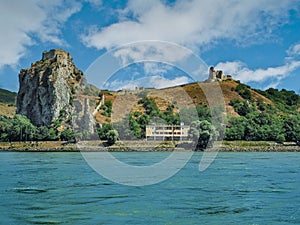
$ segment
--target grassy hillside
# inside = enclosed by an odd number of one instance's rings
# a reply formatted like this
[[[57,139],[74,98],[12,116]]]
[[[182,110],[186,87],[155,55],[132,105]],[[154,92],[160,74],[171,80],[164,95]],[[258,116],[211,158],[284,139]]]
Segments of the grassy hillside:
[[[99,111],[96,117],[102,123],[106,121],[109,122],[115,122],[124,118],[126,114],[137,112],[144,113],[145,111],[141,104],[138,104],[138,100],[145,96],[154,100],[160,111],[165,111],[170,104],[176,106],[174,113],[178,112],[176,109],[187,108],[198,106],[202,106],[204,107],[208,105],[204,92],[201,90],[205,89],[207,93],[214,94],[215,86],[218,83],[191,83],[189,84],[162,89],[157,89],[149,90],[138,93],[132,93],[120,94],[119,92],[109,91],[102,91],[106,101],[111,101],[113,106],[113,117],[111,118],[103,115],[103,111]],[[239,115],[235,101],[241,104],[244,103],[249,105],[255,111],[263,111],[270,109],[279,113],[290,113],[300,108],[300,97],[292,91],[281,91],[270,89],[266,91],[256,90],[237,81],[231,80],[219,82],[225,102],[226,110],[228,116],[239,117]],[[217,98],[216,99],[215,105],[222,104],[223,99]],[[276,95],[273,94],[275,91]]]
[[[16,109],[15,105],[17,93],[13,92],[3,89],[0,88],[0,115],[4,115],[9,117],[13,117],[14,113],[15,115]]]
[[[213,94],[216,83],[191,83],[189,84],[162,89],[153,89],[147,90],[137,93],[123,93],[112,91],[101,91],[105,98],[105,102],[111,102],[113,113],[108,115],[105,111],[105,107],[101,107],[95,115],[96,119],[101,123],[107,123],[116,122],[123,119],[127,114],[136,112],[145,113],[144,107],[137,102],[143,97],[148,97],[154,100],[160,111],[164,111],[171,105],[175,105],[174,113],[178,113],[179,109],[200,106],[204,106],[208,105],[204,92],[201,90],[205,89],[207,93]],[[227,116],[240,117],[239,113],[237,109],[237,105],[246,102],[257,111],[262,111],[270,109],[279,114],[292,114],[296,111],[300,111],[300,96],[292,91],[288,91],[284,89],[280,91],[272,88],[265,91],[253,89],[247,85],[241,84],[237,81],[231,80],[219,82],[220,87],[222,91],[226,107]],[[0,88],[0,115],[5,115],[12,116],[15,112],[15,104],[17,93]],[[98,90],[92,86],[89,86],[88,95],[98,95]],[[92,107],[94,109],[99,102],[95,102]]]
[[[140,91],[123,91],[119,92],[107,91],[101,93],[105,99],[105,106],[100,108],[96,117],[99,122],[109,124],[113,123],[113,127],[119,131],[120,139],[125,139],[133,134],[136,138],[145,138],[145,129],[146,125],[154,122],[158,124],[162,122],[171,125],[178,125],[182,122],[191,126],[190,138],[197,140],[205,140],[198,145],[204,147],[208,142],[207,132],[216,137],[220,134],[224,133],[224,128],[226,129],[225,136],[225,140],[264,141],[276,141],[278,142],[289,141],[299,142],[300,138],[300,97],[293,91],[270,89],[264,91],[251,89],[251,87],[234,80],[229,80],[216,83],[192,83],[184,85],[162,89],[156,89]],[[218,127],[213,127],[211,119],[211,109],[220,117],[216,118],[221,122]],[[225,102],[227,121],[226,127],[222,125],[221,119],[224,115],[223,110],[220,108]],[[198,119],[190,117],[193,110],[190,108],[195,108],[198,114]],[[213,97],[208,108],[208,99],[204,94],[209,94],[209,98]],[[202,135],[207,138],[198,139]],[[220,95],[215,91],[221,90]]]
[[[3,89],[0,88],[0,102],[3,103],[11,104],[15,105],[15,104],[17,93],[13,92]]]

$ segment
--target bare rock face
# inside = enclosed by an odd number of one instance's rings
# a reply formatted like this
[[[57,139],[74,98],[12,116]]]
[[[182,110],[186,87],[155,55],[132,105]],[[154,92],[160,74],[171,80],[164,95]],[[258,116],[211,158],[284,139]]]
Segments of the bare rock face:
[[[62,112],[64,116],[71,116],[74,98],[74,93],[82,93],[86,86],[86,80],[82,72],[75,67],[73,63],[70,54],[62,50],[57,50],[53,49],[48,52],[44,52],[43,55],[42,60],[32,64],[30,68],[21,70],[19,76],[19,82],[20,86],[17,99],[17,113],[27,116],[35,126],[46,126],[50,125],[52,121],[59,118]]]

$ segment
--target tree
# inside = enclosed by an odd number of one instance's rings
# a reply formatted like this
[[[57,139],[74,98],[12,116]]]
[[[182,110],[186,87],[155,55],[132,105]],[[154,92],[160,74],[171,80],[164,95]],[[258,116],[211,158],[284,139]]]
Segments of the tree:
[[[140,138],[141,136],[141,130],[140,126],[137,122],[132,116],[133,115],[129,115],[129,125],[131,130],[133,134],[136,138]]]
[[[257,106],[260,111],[266,111],[267,107],[267,106],[264,102],[262,98],[258,98],[257,101]]]
[[[225,137],[226,140],[242,140],[244,139],[245,131],[245,127],[247,123],[247,119],[244,117],[230,117],[228,123],[226,130]]]
[[[300,115],[296,116],[291,116],[284,119],[283,123],[283,127],[286,141],[299,141],[300,139]]]
[[[48,131],[48,135],[47,140],[54,141],[59,139],[58,133],[57,129],[56,129],[52,127],[50,127]]]
[[[10,135],[10,130],[11,132],[13,128],[12,121],[12,120],[5,116],[0,116],[0,140],[5,142],[6,141],[12,141],[12,137]]]
[[[179,114],[173,112],[175,107],[173,106],[175,105],[169,105],[166,110],[162,113],[160,113],[160,118],[164,120],[166,124],[171,125],[179,125],[180,123],[180,119]]]
[[[35,136],[37,128],[33,125],[27,117],[19,114],[16,114],[13,119],[12,122],[13,127],[10,133],[10,135],[13,140],[26,141],[33,140]]]
[[[282,122],[279,117],[275,115],[269,114],[265,112],[255,112],[257,113],[252,113],[247,115],[248,122],[247,122],[245,130],[245,139],[247,140],[260,141],[277,141],[281,142],[285,139],[283,134],[284,134],[282,123]]]
[[[124,119],[122,120],[117,122],[113,124],[113,128],[118,131],[119,135],[119,138],[122,140],[130,140],[134,139],[134,137],[133,133],[130,129],[128,120]]]
[[[69,128],[64,129],[61,133],[60,136],[60,137],[62,141],[73,142],[77,141],[75,140],[75,136],[73,130]]]
[[[107,134],[107,141],[109,145],[111,145],[115,144],[118,139],[118,132],[115,130],[109,130]]]
[[[206,120],[202,120],[204,121],[195,121],[191,123],[189,134],[190,139],[192,139],[197,145],[197,147],[202,148],[202,149],[207,147],[208,146],[212,143],[212,141],[216,140],[218,136],[218,133],[214,126],[209,122]]]
[[[111,101],[107,101],[103,104],[105,105],[103,105],[99,108],[103,110],[103,112],[101,114],[107,117],[110,117],[112,112],[112,103]]]
[[[243,84],[238,84],[238,85],[235,89],[239,94],[239,95],[245,99],[250,100],[252,100],[252,95],[249,89],[248,89],[249,87]]]
[[[250,113],[254,111],[253,110],[251,106],[250,108],[250,103],[244,100],[245,101],[242,101],[238,99],[234,99],[230,101],[230,105],[233,106],[234,110],[241,116],[245,116]]]
[[[154,100],[149,98],[143,98],[139,100],[138,103],[143,105],[144,108],[146,112],[146,114],[150,115],[152,117],[158,116],[160,112]]]
[[[106,123],[101,125],[103,126],[98,128],[97,129],[97,130],[100,140],[107,140],[107,135],[108,131],[113,130],[113,128],[111,124]]]
[[[200,125],[200,121],[196,120],[198,121],[193,121],[190,126],[189,134],[189,138],[195,142],[196,142],[197,145],[199,138],[200,134],[199,136]]]
[[[145,137],[146,125],[149,124],[150,120],[151,117],[147,114],[144,114],[142,115],[136,119],[136,121],[139,126],[139,135],[137,135],[141,138],[144,138]]]
[[[35,135],[36,140],[43,141],[47,140],[49,136],[49,129],[45,126],[40,126],[42,127],[38,127],[37,130],[36,137]]]
[[[204,106],[196,106],[196,109],[198,114],[199,120],[206,120],[210,122],[211,120],[211,115],[210,108],[206,106],[202,107]]]
[[[190,125],[192,121],[194,121],[198,119],[198,115],[196,109],[194,108],[182,108],[180,111],[179,115],[180,117],[180,122],[181,122],[187,125]]]

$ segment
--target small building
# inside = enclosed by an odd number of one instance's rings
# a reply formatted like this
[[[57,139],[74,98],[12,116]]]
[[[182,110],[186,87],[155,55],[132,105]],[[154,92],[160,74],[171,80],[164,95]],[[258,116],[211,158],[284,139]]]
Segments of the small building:
[[[186,125],[183,124],[179,125],[159,125],[154,124],[150,125],[146,125],[146,140],[159,140],[174,141],[178,141],[187,140],[188,138],[188,134],[190,127]]]

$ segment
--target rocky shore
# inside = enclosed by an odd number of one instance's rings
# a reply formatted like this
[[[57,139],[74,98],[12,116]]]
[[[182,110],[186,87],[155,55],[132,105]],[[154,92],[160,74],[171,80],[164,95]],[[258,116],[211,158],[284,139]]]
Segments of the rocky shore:
[[[217,143],[214,147],[208,148],[204,150],[192,148],[177,142],[145,141],[118,141],[115,145],[107,146],[105,142],[97,141],[84,141],[76,143],[69,143],[58,141],[48,142],[24,142],[0,143],[0,151],[32,152],[79,152],[83,151],[88,152],[102,151],[123,152],[134,152],[132,151],[141,152],[170,151],[208,151],[231,152],[300,152],[300,147],[295,143],[284,143],[280,144],[273,142],[230,141],[232,142],[225,141],[221,143]]]

